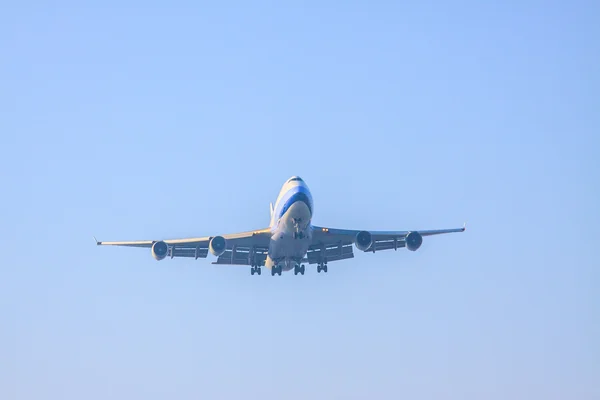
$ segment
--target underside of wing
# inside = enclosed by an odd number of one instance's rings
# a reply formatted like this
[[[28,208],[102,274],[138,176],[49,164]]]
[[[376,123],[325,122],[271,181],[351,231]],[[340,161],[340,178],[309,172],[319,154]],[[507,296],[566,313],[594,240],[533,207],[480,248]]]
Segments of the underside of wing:
[[[228,254],[242,253],[251,254],[260,254],[261,249],[268,248],[271,232],[269,228],[257,230],[231,234],[192,238],[127,241],[96,241],[96,245],[111,246],[118,246],[150,248],[152,256],[157,260],[161,260],[168,257],[206,258],[209,252],[219,258],[219,260],[225,259]],[[236,255],[234,258],[237,259],[240,255]],[[232,258],[230,254],[229,259],[230,261]],[[220,264],[225,262],[216,262]]]
[[[415,251],[422,245],[423,237],[456,232],[463,232],[466,227],[449,229],[409,231],[378,231],[354,230],[330,228],[314,226],[312,244],[307,257],[309,263],[316,263],[340,260],[354,257],[353,252],[353,246],[364,252],[373,252],[387,250],[397,250],[401,248],[406,248],[411,251]]]

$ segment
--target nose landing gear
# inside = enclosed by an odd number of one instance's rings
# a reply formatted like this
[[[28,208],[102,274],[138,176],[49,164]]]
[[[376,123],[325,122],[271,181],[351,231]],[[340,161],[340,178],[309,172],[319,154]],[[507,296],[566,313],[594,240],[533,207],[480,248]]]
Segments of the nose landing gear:
[[[301,239],[305,238],[305,235],[300,226],[300,224],[302,221],[302,219],[300,218],[294,218],[293,220],[295,231],[293,234],[293,238],[296,239]]]
[[[301,232],[294,232],[293,234],[293,238],[296,239],[303,239],[305,237],[304,233],[300,231]]]

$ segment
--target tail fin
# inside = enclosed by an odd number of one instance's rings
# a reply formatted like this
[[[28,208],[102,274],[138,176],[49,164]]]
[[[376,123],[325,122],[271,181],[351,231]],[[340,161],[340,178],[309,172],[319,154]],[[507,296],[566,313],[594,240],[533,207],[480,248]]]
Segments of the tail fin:
[[[270,221],[269,226],[272,227],[274,223],[273,218],[274,209],[273,208],[273,203],[270,203]]]

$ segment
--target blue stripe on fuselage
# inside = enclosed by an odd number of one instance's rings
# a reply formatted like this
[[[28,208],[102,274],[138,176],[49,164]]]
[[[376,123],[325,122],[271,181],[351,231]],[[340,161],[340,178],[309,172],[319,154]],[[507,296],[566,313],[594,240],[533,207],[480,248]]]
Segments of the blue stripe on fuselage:
[[[312,215],[312,209],[310,200],[306,193],[302,192],[296,192],[286,201],[279,216],[279,218],[284,215],[291,205],[295,203],[300,201],[305,203],[309,209],[309,211]]]
[[[292,204],[297,201],[301,201],[305,203],[308,207],[312,215],[313,206],[312,197],[309,190],[305,186],[299,185],[291,188],[282,196],[279,202],[275,205],[274,214],[276,220],[282,217]]]

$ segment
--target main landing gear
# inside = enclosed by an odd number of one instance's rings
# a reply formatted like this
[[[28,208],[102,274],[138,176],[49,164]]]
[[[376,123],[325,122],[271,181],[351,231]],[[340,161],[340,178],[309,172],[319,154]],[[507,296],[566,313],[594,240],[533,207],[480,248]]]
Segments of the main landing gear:
[[[251,275],[254,275],[255,273],[259,275],[261,275],[261,270],[260,266],[252,266],[251,269]]]
[[[297,275],[299,274],[304,275],[305,271],[305,266],[303,265],[296,264],[294,270],[294,274]]]
[[[274,276],[276,274],[278,274],[280,277],[282,273],[282,266],[280,265],[276,266],[273,266],[271,269],[271,275]]]
[[[304,275],[305,271],[305,267],[304,265],[296,264],[294,267],[294,275],[298,275],[299,274]],[[279,265],[277,266],[273,266],[271,269],[271,275],[273,276],[277,275],[281,276],[282,274],[282,267],[283,266]]]
[[[322,271],[326,273],[327,273],[327,262],[319,262],[317,266],[317,272],[320,273]]]
[[[296,239],[302,239],[306,236],[305,235],[304,233],[300,231],[301,232],[294,232],[293,234],[293,238]]]

